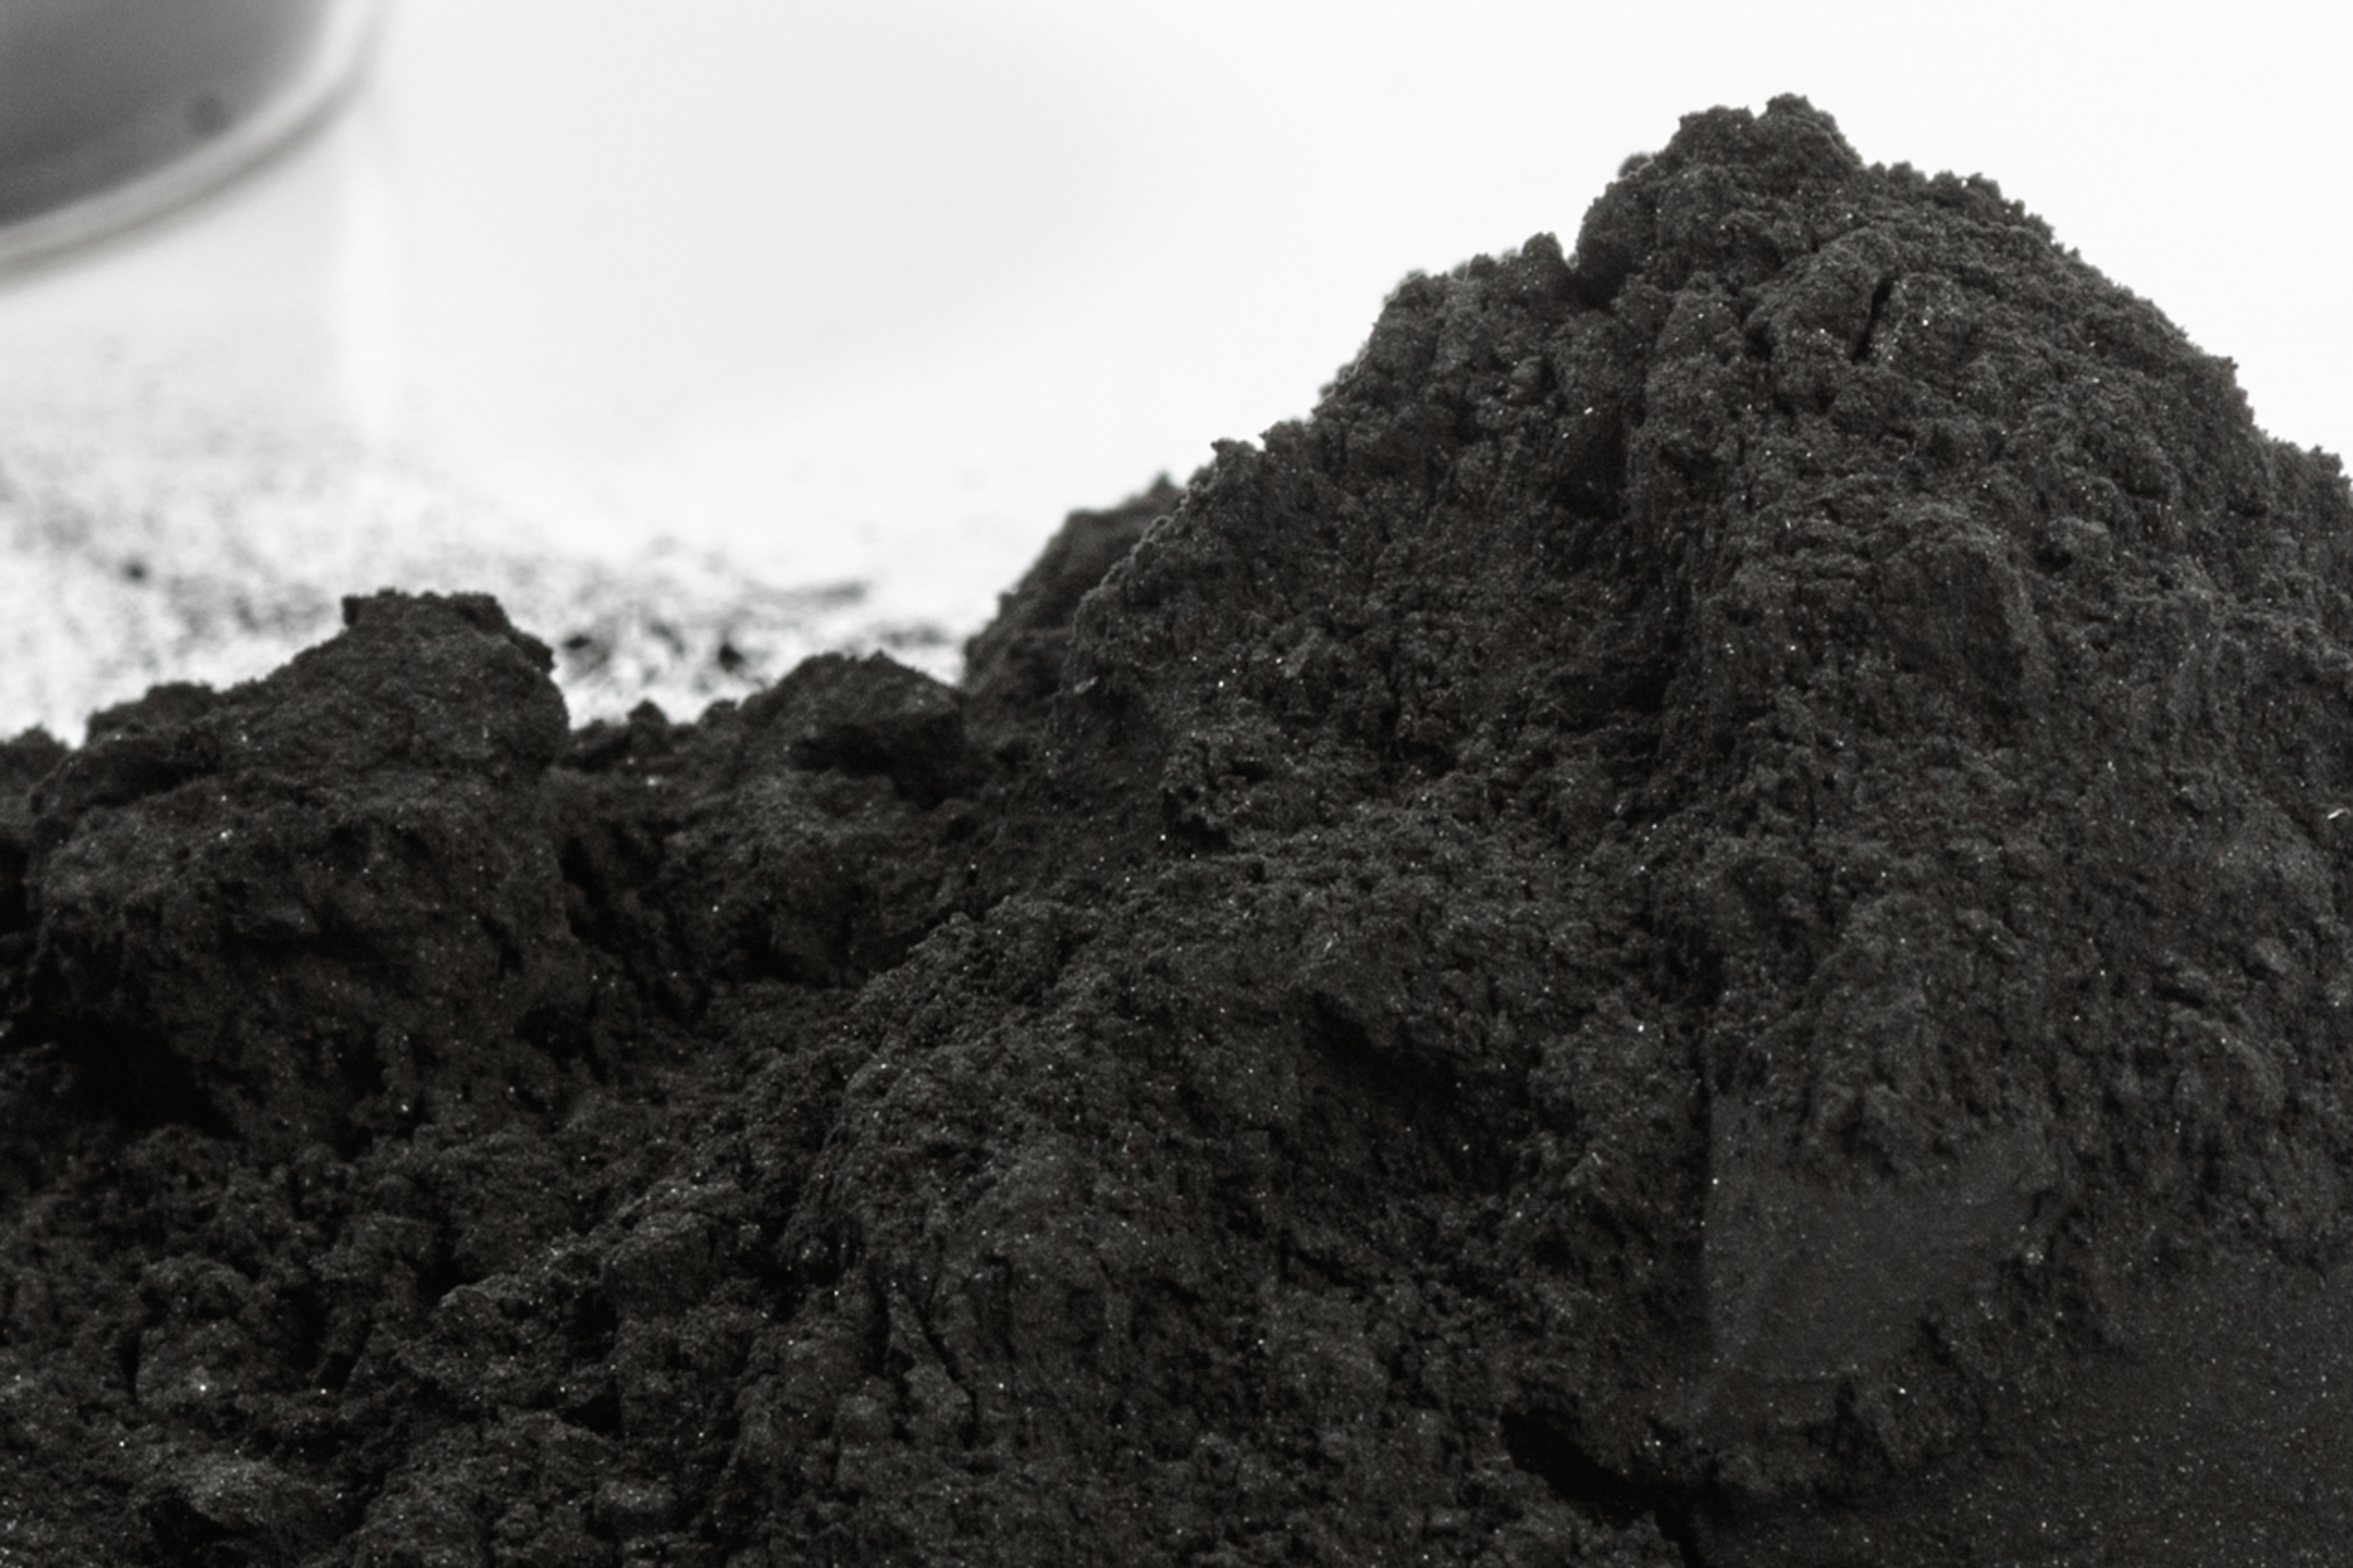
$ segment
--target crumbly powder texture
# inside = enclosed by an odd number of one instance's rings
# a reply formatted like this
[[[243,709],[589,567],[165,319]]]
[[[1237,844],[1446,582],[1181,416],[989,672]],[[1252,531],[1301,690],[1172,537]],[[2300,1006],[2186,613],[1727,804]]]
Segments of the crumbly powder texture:
[[[2085,265],[1989,183],[1862,164],[1824,114],[1787,99],[1698,115],[1597,202],[1578,236],[1406,282],[1314,412],[1112,512],[1073,516],[947,687],[881,658],[817,658],[744,702],[568,731],[546,649],[480,596],[354,599],[343,635],[248,686],[166,689],[99,716],[78,749],[30,733],[0,752],[0,1563],[513,1567],[814,1564],[2210,1564],[2329,1561],[2353,1529],[2353,500],[2336,460],[2262,437],[2223,363]]]

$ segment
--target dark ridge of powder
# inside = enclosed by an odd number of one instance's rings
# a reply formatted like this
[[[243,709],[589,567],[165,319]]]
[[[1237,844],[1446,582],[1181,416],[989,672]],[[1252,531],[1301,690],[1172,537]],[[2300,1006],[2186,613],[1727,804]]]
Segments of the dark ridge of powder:
[[[44,1564],[1463,1563],[1741,1565],[2328,1562],[2353,1526],[2349,858],[2353,846],[2353,500],[2336,460],[2263,437],[2223,363],[2081,262],[1988,182],[1862,165],[1825,115],[1787,98],[1759,115],[1713,110],[1609,188],[1567,257],[1552,238],[1402,286],[1314,414],[1109,512],[1074,515],[945,688],[883,659],[816,658],[747,702],[566,732],[544,650],[480,597],[353,600],[344,635],[244,688],[170,688],[99,717],[79,750],[31,734],[0,747],[0,1546]]]

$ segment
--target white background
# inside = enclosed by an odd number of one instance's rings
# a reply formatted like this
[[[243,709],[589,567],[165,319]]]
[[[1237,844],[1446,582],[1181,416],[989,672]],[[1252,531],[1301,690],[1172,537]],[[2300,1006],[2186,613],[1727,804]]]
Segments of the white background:
[[[1109,0],[392,0],[370,71],[345,114],[244,184],[142,231],[0,283],[0,734],[37,721],[73,736],[88,710],[166,677],[245,678],[332,629],[336,595],[386,584],[490,587],[550,640],[594,634],[565,671],[576,715],[615,711],[649,690],[677,712],[732,689],[707,662],[723,638],[757,678],[818,645],[885,646],[940,674],[1068,509],[1103,505],[1207,458],[1209,442],[1305,413],[1402,276],[1576,226],[1626,155],[1663,144],[1684,112],[1798,91],[1831,114],[1865,160],[1989,174],[2107,275],[2157,303],[2202,347],[2235,359],[2260,423],[2284,439],[2340,450],[2353,440],[2353,311],[2345,305],[2353,14],[2322,6],[1653,5]]]

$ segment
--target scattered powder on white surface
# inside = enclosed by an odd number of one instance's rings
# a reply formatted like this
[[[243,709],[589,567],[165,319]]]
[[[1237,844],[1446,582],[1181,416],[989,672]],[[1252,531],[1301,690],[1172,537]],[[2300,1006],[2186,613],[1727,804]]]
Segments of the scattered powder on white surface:
[[[1018,564],[967,563],[961,602],[942,603],[941,573],[871,571],[807,582],[723,551],[667,541],[618,545],[600,528],[570,539],[512,504],[346,438],[297,437],[224,425],[138,429],[132,418],[16,406],[0,414],[0,733],[38,725],[77,740],[89,714],[168,679],[225,684],[259,676],[338,627],[342,596],[385,587],[489,591],[557,651],[557,675],[576,721],[619,715],[646,699],[681,717],[719,698],[742,696],[815,651],[884,649],[916,668],[953,679],[963,637],[979,626]],[[871,558],[907,543],[878,535],[861,553]],[[933,557],[955,558],[955,542],[942,540]]]

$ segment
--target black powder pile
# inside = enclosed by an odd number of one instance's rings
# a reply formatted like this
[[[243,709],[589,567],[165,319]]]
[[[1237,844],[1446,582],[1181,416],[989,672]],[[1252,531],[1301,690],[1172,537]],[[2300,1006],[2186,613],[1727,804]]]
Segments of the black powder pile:
[[[569,731],[546,650],[483,597],[354,599],[343,635],[239,689],[167,688],[97,717],[77,751],[32,733],[0,756],[0,1564],[795,1568],[801,1564],[2217,1564],[2339,1562],[2353,1531],[2353,501],[2337,461],[2260,436],[2231,374],[1984,181],[1862,165],[1825,115],[1787,99],[1698,115],[1597,202],[1577,237],[1405,283],[1315,412],[1113,512],[1074,516],[946,687],[881,658],[818,658],[740,705]]]

